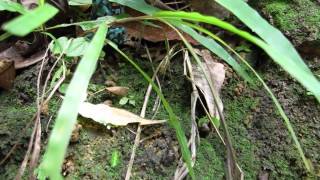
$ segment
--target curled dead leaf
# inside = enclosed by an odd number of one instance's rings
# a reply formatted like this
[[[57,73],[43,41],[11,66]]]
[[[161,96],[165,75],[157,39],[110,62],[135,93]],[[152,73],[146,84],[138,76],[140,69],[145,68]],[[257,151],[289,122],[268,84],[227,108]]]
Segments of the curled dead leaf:
[[[19,51],[16,47],[12,46],[13,47],[8,48],[1,52],[0,53],[0,60],[2,59],[6,59],[14,62],[14,68],[17,69],[25,68],[38,62],[42,60],[45,55],[45,51],[40,51],[35,53],[29,57],[27,58],[22,57]]]
[[[122,109],[111,107],[105,104],[93,104],[86,102],[84,102],[80,104],[79,113],[82,117],[89,118],[95,121],[104,125],[106,125],[110,124],[116,126],[125,126],[130,123],[140,123],[140,125],[146,125],[157,124],[162,123],[167,121],[165,120],[150,120],[142,118],[141,117],[123,109]]]
[[[129,89],[128,87],[118,86],[115,86],[111,87],[107,87],[106,90],[111,93],[118,96],[126,96],[128,93]]]
[[[211,81],[215,89],[215,91],[219,93],[223,84],[225,77],[225,72],[224,65],[220,63],[215,62],[211,54],[208,50],[203,50],[197,53],[201,56],[204,62],[203,65],[204,69],[209,76],[209,81]],[[193,65],[194,77],[195,85],[199,88],[205,99],[208,109],[209,112],[212,117],[216,117],[219,118],[219,114],[215,105],[214,101],[214,97],[210,88],[209,84],[206,79],[201,69],[198,65]],[[222,110],[223,105],[221,100],[219,97],[218,102],[219,106]]]

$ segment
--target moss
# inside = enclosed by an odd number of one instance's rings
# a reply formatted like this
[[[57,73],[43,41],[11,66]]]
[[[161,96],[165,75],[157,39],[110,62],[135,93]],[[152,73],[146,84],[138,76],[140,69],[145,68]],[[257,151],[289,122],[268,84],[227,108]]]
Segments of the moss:
[[[95,124],[88,120],[79,119],[79,123],[83,125],[83,130],[81,130],[79,142],[69,146],[67,158],[71,160],[74,164],[74,170],[68,173],[67,179],[82,179],[88,177],[91,179],[124,179],[125,174],[127,169],[127,165],[131,154],[131,149],[134,142],[135,135],[125,128],[121,127],[110,130],[98,124]],[[97,98],[91,99],[98,103],[110,98],[113,102],[113,106],[120,107],[140,115],[140,113],[148,83],[130,64],[125,63],[121,63],[112,74],[117,85],[129,87],[129,94],[136,102],[135,106],[128,104],[121,106],[119,103],[120,97],[109,95],[103,92]],[[189,93],[186,89],[184,78],[182,74],[182,68],[177,61],[173,64],[174,68],[167,74],[161,82],[163,88],[164,94],[167,99],[186,130],[188,132],[190,125],[190,120]],[[132,179],[166,179],[174,174],[177,159],[167,166],[163,166],[160,161],[155,163],[148,154],[154,155],[158,158],[163,158],[156,153],[162,153],[162,150],[157,151],[160,147],[154,147],[153,140],[149,140],[146,144],[150,143],[151,148],[142,143],[137,150],[135,161],[132,171]],[[141,138],[151,136],[159,131],[164,131],[169,132],[168,136],[174,140],[173,142],[176,143],[174,130],[164,124],[160,126],[148,126],[144,132],[149,130],[151,134],[145,135],[143,133]],[[111,167],[110,161],[113,150],[117,150],[120,154],[120,160],[119,165],[115,167]],[[152,75],[151,67],[149,62],[144,60],[137,60],[136,62],[150,75]],[[156,94],[152,93],[148,106],[146,117],[151,117]],[[156,119],[168,119],[168,115],[163,106],[160,106]],[[129,129],[135,130],[136,125],[129,125]],[[167,137],[157,137],[155,139],[163,139]],[[157,150],[155,154],[153,154],[153,150]]]
[[[237,154],[238,162],[243,170],[245,175],[245,179],[256,179],[257,175],[259,171],[260,165],[259,161],[255,155],[255,152],[257,148],[253,142],[252,144],[247,128],[247,123],[245,123],[249,117],[251,111],[258,105],[258,101],[252,97],[241,96],[234,99],[226,99],[225,104],[226,119],[228,124],[231,136],[232,136],[233,144]],[[231,84],[230,88],[234,87]]]
[[[307,39],[310,40],[315,40],[320,39],[320,31],[319,33],[320,25],[320,6],[315,1],[307,0],[265,0],[255,1],[252,3],[259,6],[269,19],[271,17],[270,21],[274,23],[280,30],[290,36],[295,42],[295,43],[299,44]]]
[[[196,161],[194,169],[197,176],[201,176],[203,180],[219,179],[223,179],[224,175],[224,161],[223,154],[224,156],[223,149],[224,147],[220,144],[219,140],[215,138],[210,137],[208,138],[201,138],[200,143],[201,141],[200,145],[197,150],[197,161]]]
[[[22,161],[27,148],[29,137],[31,135],[32,127],[32,117],[36,111],[35,104],[32,100],[34,97],[35,92],[35,88],[30,80],[30,82],[25,81],[26,76],[22,75],[18,76],[15,82],[15,88],[7,92],[0,90],[0,145],[0,158],[1,160],[8,154],[11,149],[18,141],[19,145],[14,152],[10,157],[4,164],[0,166],[0,179],[14,179],[17,171]],[[22,87],[22,84],[29,88],[23,89],[18,87]],[[29,123],[30,127],[26,128]]]

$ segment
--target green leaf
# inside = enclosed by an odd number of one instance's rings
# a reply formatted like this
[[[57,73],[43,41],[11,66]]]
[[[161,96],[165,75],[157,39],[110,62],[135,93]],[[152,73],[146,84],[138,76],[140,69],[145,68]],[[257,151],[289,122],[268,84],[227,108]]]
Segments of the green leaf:
[[[76,38],[72,40],[70,45],[67,49],[66,51],[66,55],[70,57],[80,56],[84,54],[85,51],[89,44],[89,43],[85,38],[81,37],[80,38]]]
[[[66,92],[68,88],[69,84],[65,83],[61,84],[61,86],[59,88],[59,92],[63,94],[66,94]]]
[[[49,47],[51,52],[56,55],[57,55],[61,54],[66,47],[68,43],[68,38],[64,36],[63,37],[59,37],[59,38],[54,40],[53,43],[51,43]]]
[[[60,174],[64,158],[71,135],[73,129],[76,122],[77,117],[80,104],[84,99],[90,79],[93,74],[95,70],[98,59],[104,43],[107,32],[107,28],[105,24],[101,24],[98,29],[95,35],[89,45],[77,68],[71,81],[67,89],[65,97],[63,102],[60,108],[52,131],[49,140],[47,149],[45,153],[42,161],[38,169],[38,178],[43,180],[49,177],[49,179],[59,180],[63,178]]]
[[[105,17],[100,17],[98,18],[94,21],[89,21],[83,22],[80,24],[79,25],[83,31],[87,31],[98,27],[101,23],[106,23],[111,22],[116,19],[115,18],[111,16],[103,16]]]
[[[63,36],[63,37],[58,38],[56,42],[55,40],[54,42],[50,47],[51,52],[54,54],[60,54],[64,51],[65,55],[69,57],[75,57],[83,55],[89,43],[84,37],[81,37],[73,39],[70,40],[70,44],[68,38]]]
[[[12,12],[18,12],[22,14],[26,13],[27,11],[21,4],[8,0],[0,0],[0,11],[4,11],[4,10]]]
[[[110,162],[111,166],[112,167],[116,167],[118,165],[120,160],[118,159],[120,159],[120,155],[119,151],[115,150],[112,152],[111,160],[111,164]]]
[[[44,6],[37,7],[37,8],[22,15],[14,19],[7,23],[3,26],[3,29],[14,35],[20,36],[24,36],[28,34],[34,30],[35,29],[39,27],[44,23],[50,19],[55,15],[58,13],[58,9],[57,9],[51,5],[47,4],[42,5]]]
[[[120,105],[124,105],[128,103],[129,99],[126,97],[122,97],[119,102]]]
[[[49,89],[53,88],[53,87],[56,83],[59,78],[60,80],[60,76],[61,78],[64,70],[65,72],[65,66],[63,65],[61,65],[56,72],[55,72],[53,76],[49,87],[50,87]],[[59,90],[61,93],[60,89]]]

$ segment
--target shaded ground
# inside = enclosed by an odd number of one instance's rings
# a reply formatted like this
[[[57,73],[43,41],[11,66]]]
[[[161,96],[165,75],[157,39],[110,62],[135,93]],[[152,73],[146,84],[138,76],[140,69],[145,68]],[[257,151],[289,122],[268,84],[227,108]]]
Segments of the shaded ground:
[[[271,101],[260,88],[251,88],[242,82],[233,74],[228,73],[228,78],[224,87],[222,95],[225,106],[225,112],[239,161],[245,173],[246,179],[255,179],[260,175],[270,175],[271,179],[292,179],[306,176],[303,169],[303,165],[280,117],[276,112]],[[81,125],[80,134],[76,141],[70,144],[63,172],[67,179],[123,179],[125,174],[135,136],[130,130],[135,131],[136,126],[132,125],[125,128],[113,128],[109,131],[107,128],[83,119],[78,119]],[[319,137],[320,127],[319,111],[320,107],[312,97],[307,95],[305,91],[276,66],[269,62],[260,67],[264,77],[279,99],[292,122],[308,157],[315,164],[319,164],[320,157],[317,151],[320,147]],[[7,154],[11,147],[17,139],[17,135],[23,135],[21,144],[11,158],[0,169],[0,179],[12,179],[22,159],[27,147],[27,140],[31,130],[28,128],[25,134],[21,131],[31,119],[34,111],[34,92],[30,91],[30,87],[34,87],[35,73],[30,74],[36,67],[19,75],[15,89],[11,92],[1,92],[1,100],[0,104],[1,112],[1,159]],[[138,150],[133,170],[133,179],[166,179],[173,175],[178,159],[178,146],[173,130],[166,125],[158,125],[144,128],[142,136],[143,142]],[[189,129],[189,121],[190,105],[188,85],[182,74],[181,60],[177,59],[172,63],[171,68],[162,81],[162,87],[166,96],[175,110],[186,130]],[[195,166],[196,173],[200,175],[205,179],[224,179],[224,162],[225,150],[215,133],[211,133],[206,137],[202,137],[198,150],[198,160]],[[115,64],[112,71],[116,84],[125,85],[130,88],[130,94],[136,102],[136,106],[128,105],[122,107],[138,114],[141,106],[147,84],[135,70],[125,63]],[[119,106],[120,97],[113,97],[106,93],[101,93],[91,100],[96,101],[111,99],[115,106]],[[120,152],[119,164],[115,167],[111,167],[111,154],[115,151]],[[319,70],[319,58],[307,61],[315,71]],[[163,119],[167,118],[165,111],[161,107],[156,119]],[[146,60],[138,61],[146,70],[151,69]],[[58,107],[53,103],[49,106],[53,111]],[[154,96],[147,111],[151,112]],[[94,81],[100,81],[98,72]],[[45,129],[46,119],[44,118],[43,125]],[[320,170],[317,165],[315,170]],[[91,84],[91,90],[95,86]],[[43,137],[47,137],[45,132]]]
[[[245,174],[245,179],[256,179],[263,176],[267,176],[271,179],[300,179],[306,177],[303,165],[283,122],[263,89],[246,85],[232,73],[228,73],[228,77],[222,91],[222,96],[226,116],[239,162]],[[136,125],[108,130],[107,128],[83,119],[79,119],[80,128],[79,135],[74,142],[70,144],[63,172],[67,179],[123,179],[125,174],[135,136],[131,131],[135,131]],[[31,130],[28,126],[35,111],[35,86],[38,65],[23,72],[17,77],[15,87],[11,92],[0,91],[0,160],[4,158],[16,141],[21,137],[19,145],[15,152],[0,168],[0,179],[13,179],[26,151]],[[320,148],[320,107],[313,97],[308,95],[303,88],[294,81],[284,72],[262,55],[258,61],[262,63],[257,67],[279,100],[290,119],[299,138],[307,157],[314,163],[316,172],[320,174],[320,156],[318,152]],[[166,124],[144,128],[142,136],[143,140],[138,150],[132,173],[134,179],[167,179],[173,176],[178,160],[178,146],[174,131]],[[256,2],[268,19],[280,28],[299,45],[306,40],[315,41],[319,40],[319,6],[316,1],[296,0],[296,4],[288,5],[289,1],[281,0],[269,0]],[[129,94],[136,103],[135,107],[128,104],[121,107],[139,114],[147,84],[136,71],[117,57],[107,60],[109,64],[101,65],[89,88],[92,93],[100,89],[106,80],[110,78],[119,85],[124,85],[130,88]],[[190,117],[190,90],[182,72],[181,59],[177,58],[170,67],[170,71],[161,80],[164,93],[188,134]],[[197,152],[198,160],[195,165],[196,174],[203,179],[224,179],[224,171],[225,149],[215,133],[211,132],[208,136],[202,137]],[[92,97],[92,102],[100,102],[111,99],[114,105],[120,107],[118,98],[104,92]],[[305,57],[306,61],[316,75],[320,73],[320,59],[315,57]],[[119,162],[116,167],[111,167],[111,154],[116,151],[120,153]],[[49,106],[52,116],[56,113],[60,100],[54,99]],[[138,60],[140,65],[151,74],[151,67],[147,60]],[[155,119],[166,119],[167,116],[162,106]],[[147,117],[151,117],[155,94],[149,104]],[[49,117],[45,116],[42,125],[45,130]],[[43,132],[43,141],[45,142],[48,134]]]

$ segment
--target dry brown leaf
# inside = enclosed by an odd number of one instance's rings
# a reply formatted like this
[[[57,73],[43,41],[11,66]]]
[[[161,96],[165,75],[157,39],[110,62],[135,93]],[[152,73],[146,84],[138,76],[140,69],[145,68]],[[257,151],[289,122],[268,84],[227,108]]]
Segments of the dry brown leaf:
[[[103,104],[93,104],[86,102],[84,102],[80,104],[79,114],[84,117],[92,119],[95,121],[104,125],[111,124],[115,126],[125,126],[130,123],[139,123],[142,125],[146,125],[157,124],[162,123],[167,121],[165,120],[150,120],[139,117],[139,116],[132,113],[123,109],[116,108]]]
[[[0,53],[0,59],[7,59],[14,62],[14,67],[15,69],[19,69],[27,67],[36,63],[42,60],[45,55],[45,51],[40,51],[36,53],[35,53],[28,58],[26,58],[22,57],[17,49],[13,46],[1,52]]]
[[[225,72],[224,65],[220,63],[215,62],[210,53],[208,50],[203,50],[198,53],[202,56],[204,69],[209,76],[210,79],[209,79],[212,83],[217,93],[218,92],[219,93],[223,84],[225,76]],[[204,97],[207,105],[208,106],[208,110],[211,116],[219,118],[219,114],[216,107],[214,102],[214,98],[209,85],[200,67],[196,65],[193,65],[194,80],[196,85],[200,90]],[[218,103],[222,110],[223,105],[220,99],[219,97]]]
[[[160,27],[155,27],[148,25],[143,25],[142,23],[132,22],[128,22],[126,23],[122,23],[121,26],[125,27],[127,33],[129,37],[129,38],[133,37],[137,39],[141,38],[152,42],[158,42],[168,40],[181,40],[180,36],[177,33],[177,32],[168,26],[162,23],[159,23],[155,22],[154,24]],[[184,33],[183,34],[187,41],[193,44],[194,45],[198,45],[198,42],[196,41],[188,35]]]
[[[111,93],[118,96],[126,96],[128,93],[129,89],[128,87],[118,86],[115,86],[111,87],[107,87],[106,90]]]
[[[15,77],[15,70],[13,61],[11,61],[7,59],[0,59],[0,87],[8,90],[8,89],[12,88]]]

